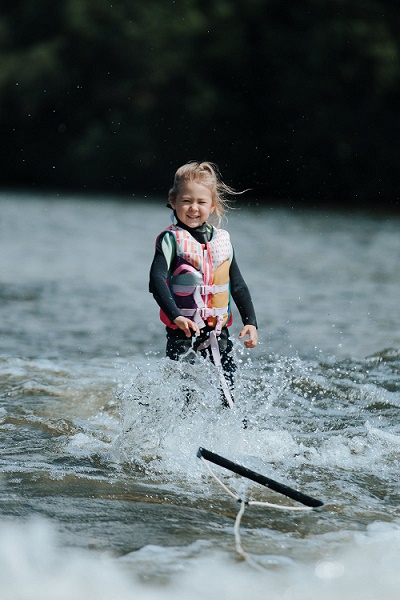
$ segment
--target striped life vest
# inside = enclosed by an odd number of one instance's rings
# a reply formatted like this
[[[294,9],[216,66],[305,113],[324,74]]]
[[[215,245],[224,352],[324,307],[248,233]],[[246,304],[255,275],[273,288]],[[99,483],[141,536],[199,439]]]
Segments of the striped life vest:
[[[223,325],[230,325],[232,321],[230,302],[229,279],[229,271],[233,255],[233,251],[228,231],[214,228],[212,238],[207,244],[201,244],[187,231],[175,225],[167,227],[167,235],[173,235],[175,242],[175,254],[174,269],[167,282],[177,306],[180,310],[181,314],[197,323],[200,329],[207,325],[215,329],[218,336]],[[160,318],[168,327],[177,328],[161,310]]]

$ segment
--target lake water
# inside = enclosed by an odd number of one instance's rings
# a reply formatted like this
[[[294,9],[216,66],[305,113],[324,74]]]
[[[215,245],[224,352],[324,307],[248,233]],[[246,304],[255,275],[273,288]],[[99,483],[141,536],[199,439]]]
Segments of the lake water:
[[[2,192],[0,199],[0,578],[2,599],[208,599],[258,597],[279,600],[397,599],[400,582],[399,452],[400,448],[400,347],[399,310],[400,219],[394,217],[302,211],[261,207],[243,207],[230,213],[228,224],[239,264],[252,293],[259,322],[260,346],[249,352],[236,340],[240,327],[237,311],[232,329],[238,370],[234,410],[221,408],[215,367],[205,362],[183,367],[164,358],[165,336],[155,303],[148,291],[148,274],[156,235],[170,222],[164,199],[125,202],[104,197],[92,198]],[[242,560],[235,550],[234,522],[240,506],[212,478],[196,453],[201,446],[325,502],[321,510],[294,513],[270,507],[247,507],[239,528],[241,543],[251,560]],[[241,498],[295,506],[295,502],[216,466],[218,477]],[[182,389],[190,384],[193,399],[188,407]]]

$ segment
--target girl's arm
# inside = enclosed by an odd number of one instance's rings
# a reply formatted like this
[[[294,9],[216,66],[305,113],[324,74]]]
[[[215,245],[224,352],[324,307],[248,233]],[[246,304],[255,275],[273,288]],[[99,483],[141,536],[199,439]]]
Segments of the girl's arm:
[[[180,316],[180,312],[171,294],[167,284],[168,270],[168,266],[164,255],[160,249],[156,246],[156,250],[150,270],[150,274],[149,291],[152,293],[155,300],[167,317],[173,322],[176,318]]]
[[[149,289],[157,303],[168,318],[172,322],[180,329],[184,331],[187,337],[191,337],[192,331],[199,334],[199,329],[196,323],[181,315],[179,310],[171,294],[167,284],[168,272],[168,265],[164,254],[162,250],[162,237],[161,235],[156,244],[156,250],[150,270],[150,276]]]
[[[257,345],[258,341],[258,335],[257,328],[253,325],[245,325],[239,334],[239,339],[241,339],[246,336],[249,338],[244,341],[244,345],[248,348],[253,348]]]
[[[244,343],[247,348],[253,348],[258,344],[257,322],[254,307],[248,287],[243,278],[234,254],[230,269],[230,275],[231,295],[239,311],[244,326],[239,335],[239,339],[249,336]]]

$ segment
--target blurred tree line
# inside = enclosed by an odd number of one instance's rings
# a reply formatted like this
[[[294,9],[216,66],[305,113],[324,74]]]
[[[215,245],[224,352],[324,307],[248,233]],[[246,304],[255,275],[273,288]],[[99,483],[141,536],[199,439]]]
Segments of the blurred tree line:
[[[2,0],[0,19],[0,120],[2,139],[0,182],[4,186],[85,190],[129,194],[141,192],[166,194],[176,167],[190,159],[213,160],[219,165],[225,179],[237,188],[252,187],[252,195],[260,200],[318,205],[368,205],[399,208],[397,169],[399,163],[400,97],[400,3],[394,0],[301,0],[294,2],[265,0]]]

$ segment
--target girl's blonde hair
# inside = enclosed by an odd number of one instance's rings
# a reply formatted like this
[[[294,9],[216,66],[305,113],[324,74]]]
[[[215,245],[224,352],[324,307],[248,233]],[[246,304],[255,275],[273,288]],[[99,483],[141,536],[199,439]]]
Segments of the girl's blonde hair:
[[[191,181],[204,185],[211,191],[213,205],[215,208],[214,214],[218,227],[227,209],[231,207],[231,201],[227,196],[242,194],[235,190],[223,182],[218,167],[214,164],[210,162],[201,162],[191,161],[177,169],[175,174],[173,186],[169,191],[169,199],[175,201],[180,189],[181,185],[186,182]]]

